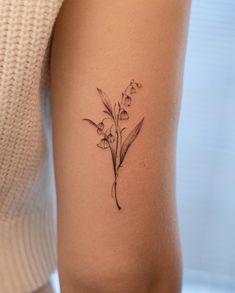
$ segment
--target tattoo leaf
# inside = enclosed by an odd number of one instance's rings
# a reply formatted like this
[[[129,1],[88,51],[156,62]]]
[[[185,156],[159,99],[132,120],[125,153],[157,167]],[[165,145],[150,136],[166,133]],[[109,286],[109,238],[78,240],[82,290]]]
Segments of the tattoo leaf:
[[[97,128],[98,128],[98,125],[90,119],[85,118],[82,120],[86,121]]]
[[[116,175],[116,155],[115,150],[110,144],[110,148],[112,159],[112,160],[114,171],[115,177]]]
[[[122,132],[127,128],[125,127],[121,129],[120,133],[122,134]]]
[[[140,131],[141,130],[144,119],[143,117],[142,119],[136,126],[129,134],[124,141],[121,147],[120,156],[120,167],[123,162],[127,152],[131,145],[133,143]]]
[[[109,111],[105,110],[103,112],[107,114],[111,117],[112,117],[112,116]]]
[[[102,89],[97,88],[97,90],[105,107],[111,116],[113,117],[113,115],[112,106],[110,101],[106,93],[101,90]]]

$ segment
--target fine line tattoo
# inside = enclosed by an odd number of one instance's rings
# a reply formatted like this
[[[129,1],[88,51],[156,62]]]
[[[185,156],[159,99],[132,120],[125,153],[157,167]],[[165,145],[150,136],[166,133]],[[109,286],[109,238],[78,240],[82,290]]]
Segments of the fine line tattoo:
[[[97,145],[100,149],[109,149],[111,153],[112,162],[114,174],[114,181],[112,185],[111,192],[112,196],[114,195],[116,204],[118,209],[121,209],[118,199],[117,190],[117,181],[119,174],[119,170],[122,166],[128,150],[138,135],[141,129],[143,124],[144,118],[142,118],[138,124],[134,128],[124,139],[123,134],[126,128],[120,124],[129,118],[128,110],[126,109],[132,105],[133,96],[136,94],[138,89],[142,88],[141,83],[136,82],[132,79],[128,85],[122,93],[119,101],[115,102],[113,106],[112,105],[109,98],[105,92],[98,88],[97,89],[99,95],[105,108],[103,111],[105,115],[101,122],[97,123],[90,119],[85,118],[82,120],[86,121],[96,128],[97,133],[102,137]]]

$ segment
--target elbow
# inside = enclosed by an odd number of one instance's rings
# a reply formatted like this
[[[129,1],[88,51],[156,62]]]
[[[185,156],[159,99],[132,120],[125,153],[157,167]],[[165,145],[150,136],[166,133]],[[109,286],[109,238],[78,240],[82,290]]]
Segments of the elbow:
[[[106,272],[102,272],[102,268],[98,268],[94,271],[95,270],[90,270],[89,275],[84,276],[83,273],[79,276],[68,278],[66,282],[61,287],[61,293],[96,293],[109,293],[113,292],[118,293],[146,293],[155,292],[151,290],[151,282],[148,276],[145,276],[143,272],[134,270],[119,270],[117,264],[115,264],[110,270]]]
[[[110,261],[109,265],[105,264],[101,264],[99,265],[95,264],[87,266],[78,266],[72,271],[75,273],[69,274],[63,273],[63,271],[59,272],[61,285],[61,293],[125,293],[173,293],[171,292],[177,293],[181,292],[181,271],[180,266],[173,267],[164,272],[164,264],[161,271],[154,264],[148,265],[143,264],[142,262],[137,265],[130,264],[129,260],[126,259],[122,261]]]

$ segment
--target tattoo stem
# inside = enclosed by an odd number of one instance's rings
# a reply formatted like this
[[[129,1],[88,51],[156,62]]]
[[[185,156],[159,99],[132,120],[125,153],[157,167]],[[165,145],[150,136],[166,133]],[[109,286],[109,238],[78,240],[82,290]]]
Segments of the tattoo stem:
[[[119,210],[121,210],[121,206],[120,205],[117,198],[117,177],[116,175],[115,180],[113,184],[114,191],[115,201],[117,206]]]
[[[97,88],[99,94],[102,102],[105,107],[103,111],[107,116],[101,120],[101,122],[97,123],[90,119],[86,118],[83,119],[94,127],[96,128],[96,132],[102,137],[97,145],[100,149],[109,149],[111,154],[114,176],[114,180],[111,189],[111,193],[112,197],[115,196],[115,201],[118,209],[121,210],[122,209],[118,201],[117,186],[120,166],[121,168],[123,163],[127,152],[132,144],[135,140],[141,130],[144,118],[127,134],[123,142],[123,131],[127,127],[121,127],[121,120],[129,120],[129,115],[127,109],[127,107],[131,106],[133,97],[132,97],[136,92],[137,88],[141,88],[143,86],[132,79],[129,84],[122,93],[121,100],[117,101],[113,107],[108,96],[101,89]],[[105,125],[104,121],[111,120],[113,125]],[[114,126],[115,130],[115,134],[111,132]]]

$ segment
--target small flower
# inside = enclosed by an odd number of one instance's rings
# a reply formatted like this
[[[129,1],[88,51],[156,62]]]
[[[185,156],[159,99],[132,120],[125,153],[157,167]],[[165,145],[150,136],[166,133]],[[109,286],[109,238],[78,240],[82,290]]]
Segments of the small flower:
[[[104,125],[103,121],[101,122],[97,125],[97,133],[100,135],[103,133]]]
[[[136,90],[134,86],[133,85],[130,89],[130,94],[135,94],[136,92]]]
[[[104,139],[101,139],[99,143],[98,142],[97,146],[103,149],[105,149],[109,148],[109,143],[107,139],[106,138],[102,138]]]
[[[100,136],[103,132],[103,130],[99,128],[97,128],[97,132]]]
[[[103,130],[104,128],[104,123],[102,122],[101,121],[98,125],[98,129]]]
[[[110,133],[107,137],[109,143],[114,143],[115,139],[114,135],[113,135]]]
[[[128,120],[129,118],[128,112],[126,110],[122,109],[120,113],[120,120]]]
[[[124,103],[125,106],[130,106],[132,102],[132,98],[131,97],[127,95],[125,98]]]

